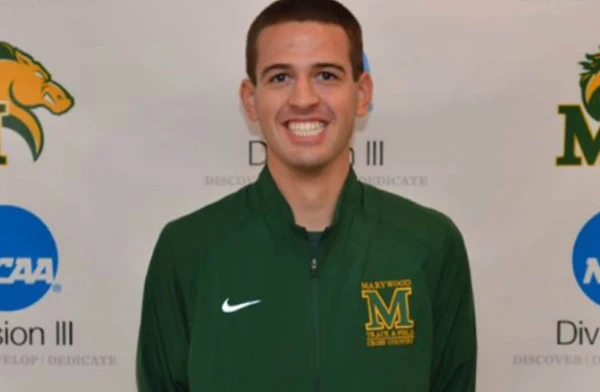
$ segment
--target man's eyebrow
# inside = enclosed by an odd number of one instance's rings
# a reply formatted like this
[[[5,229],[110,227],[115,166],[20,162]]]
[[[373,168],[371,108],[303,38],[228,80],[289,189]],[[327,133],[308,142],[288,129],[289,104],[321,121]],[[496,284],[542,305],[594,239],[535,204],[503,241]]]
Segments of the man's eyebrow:
[[[261,79],[265,77],[268,73],[274,70],[287,70],[291,69],[291,65],[282,63],[277,63],[268,66],[262,71],[261,75]]]
[[[322,69],[323,68],[332,68],[336,69],[342,73],[345,74],[346,72],[346,70],[342,65],[334,63],[318,63],[313,66],[316,68]]]
[[[265,77],[269,72],[276,70],[283,71],[291,69],[293,67],[289,64],[281,63],[277,63],[267,66],[261,73],[261,79]],[[321,63],[317,63],[312,66],[312,68],[320,69],[327,68],[333,68],[344,74],[347,72],[345,68],[342,65],[334,63],[323,62]]]

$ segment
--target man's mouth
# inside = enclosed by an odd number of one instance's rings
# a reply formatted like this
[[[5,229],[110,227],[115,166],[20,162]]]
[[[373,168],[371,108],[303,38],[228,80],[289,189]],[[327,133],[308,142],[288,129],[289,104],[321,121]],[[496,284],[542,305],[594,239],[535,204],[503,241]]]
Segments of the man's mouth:
[[[307,138],[315,137],[319,135],[323,132],[327,125],[327,123],[322,121],[290,121],[285,125],[291,132],[294,136],[298,137]]]

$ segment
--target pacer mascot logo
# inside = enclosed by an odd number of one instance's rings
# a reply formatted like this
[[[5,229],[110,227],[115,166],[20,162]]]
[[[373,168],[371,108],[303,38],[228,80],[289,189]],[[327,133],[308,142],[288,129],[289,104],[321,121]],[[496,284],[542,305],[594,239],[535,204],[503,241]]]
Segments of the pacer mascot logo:
[[[44,107],[54,114],[59,115],[66,113],[74,104],[74,99],[61,85],[52,80],[50,73],[38,62],[26,53],[6,42],[0,42],[0,139],[4,129],[11,129],[20,135],[26,142],[32,154],[34,161],[38,159],[44,147],[44,135],[42,125],[32,110],[37,108]],[[0,140],[0,166],[8,163],[7,157],[3,155],[1,139]]]
[[[585,164],[590,166],[598,164],[597,159],[600,153],[600,130],[593,134],[580,105],[560,105],[558,108],[558,113],[565,116],[564,141],[564,150],[562,156],[557,157],[556,162],[556,166],[583,166],[582,157],[585,159]],[[596,123],[600,121],[600,53],[594,54],[586,54],[587,61],[583,61],[579,63],[583,68],[584,72],[580,74],[580,85],[582,102],[586,112]],[[578,146],[580,151],[575,151]]]

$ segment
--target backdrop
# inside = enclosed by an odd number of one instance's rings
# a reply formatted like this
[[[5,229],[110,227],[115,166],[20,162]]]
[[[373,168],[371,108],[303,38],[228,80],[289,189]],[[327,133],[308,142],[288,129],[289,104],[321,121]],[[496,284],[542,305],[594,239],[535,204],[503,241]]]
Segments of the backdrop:
[[[135,352],[143,283],[152,248],[163,225],[253,181],[264,162],[264,150],[244,119],[236,91],[244,74],[244,37],[251,20],[270,1],[266,0],[0,0],[0,163],[0,390],[14,392],[53,391],[135,391]],[[343,0],[363,24],[366,54],[375,83],[374,108],[354,140],[354,165],[361,179],[449,214],[463,231],[470,256],[476,299],[479,345],[478,390],[487,392],[587,390],[600,382],[600,233],[598,168],[600,103],[600,30],[597,19],[600,4],[593,0],[463,0],[447,1]]]

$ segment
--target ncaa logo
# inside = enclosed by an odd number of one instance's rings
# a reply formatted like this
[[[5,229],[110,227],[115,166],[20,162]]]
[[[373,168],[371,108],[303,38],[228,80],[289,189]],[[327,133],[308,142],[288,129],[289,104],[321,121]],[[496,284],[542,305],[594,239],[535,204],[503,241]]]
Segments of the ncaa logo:
[[[586,223],[577,237],[573,253],[573,271],[576,279],[580,287],[589,298],[600,306],[600,212]]]
[[[0,206],[0,311],[15,311],[24,309],[38,302],[49,290],[53,285],[58,269],[58,253],[56,244],[48,228],[40,219],[30,212],[18,207],[10,206]],[[58,291],[61,286],[57,286],[53,288]]]

